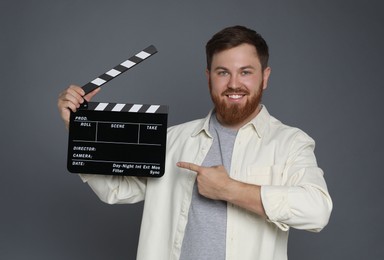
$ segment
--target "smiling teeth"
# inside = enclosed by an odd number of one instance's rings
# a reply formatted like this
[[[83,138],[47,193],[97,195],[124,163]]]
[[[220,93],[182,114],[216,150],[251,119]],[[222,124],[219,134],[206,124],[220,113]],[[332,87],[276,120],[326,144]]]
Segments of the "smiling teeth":
[[[242,95],[229,95],[230,98],[234,99],[238,99],[242,97]]]

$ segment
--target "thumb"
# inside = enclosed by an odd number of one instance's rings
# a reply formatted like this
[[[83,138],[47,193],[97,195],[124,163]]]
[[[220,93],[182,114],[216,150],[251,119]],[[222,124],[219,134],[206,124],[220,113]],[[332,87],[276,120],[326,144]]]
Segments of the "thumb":
[[[98,88],[97,88],[86,95],[84,97],[85,100],[89,102],[101,89],[99,86]]]

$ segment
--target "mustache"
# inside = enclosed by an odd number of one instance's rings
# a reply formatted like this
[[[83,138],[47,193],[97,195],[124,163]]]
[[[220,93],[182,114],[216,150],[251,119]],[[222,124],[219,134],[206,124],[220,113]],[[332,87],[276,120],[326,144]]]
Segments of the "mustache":
[[[238,89],[228,89],[221,93],[222,96],[234,94],[242,94],[249,95],[249,91],[246,89],[240,88],[236,88]]]

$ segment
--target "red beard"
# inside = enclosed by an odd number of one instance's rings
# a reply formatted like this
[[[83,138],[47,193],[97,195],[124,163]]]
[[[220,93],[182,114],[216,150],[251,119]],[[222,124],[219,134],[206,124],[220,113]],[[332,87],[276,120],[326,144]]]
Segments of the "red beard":
[[[215,110],[217,114],[220,118],[222,122],[220,123],[227,125],[235,125],[244,122],[258,107],[261,101],[262,97],[263,90],[262,86],[264,85],[262,81],[259,87],[259,91],[248,100],[244,106],[238,104],[234,104],[228,105],[220,99],[220,96],[213,95],[211,89],[211,82],[210,85],[211,98],[215,106]],[[222,96],[230,94],[235,94],[240,93],[244,94],[249,95],[249,91],[240,87],[239,89],[229,89],[223,92],[221,95]]]

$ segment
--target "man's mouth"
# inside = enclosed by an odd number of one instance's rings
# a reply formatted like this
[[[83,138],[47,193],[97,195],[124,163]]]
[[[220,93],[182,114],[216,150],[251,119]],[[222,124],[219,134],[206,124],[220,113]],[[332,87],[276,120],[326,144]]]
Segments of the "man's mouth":
[[[243,98],[241,97],[245,96],[245,94],[229,94],[225,96],[229,97],[231,99],[237,100]]]
[[[223,96],[227,97],[230,100],[228,101],[232,101],[237,102],[241,100],[246,96],[249,94],[245,92],[239,92],[227,91],[223,93]]]

